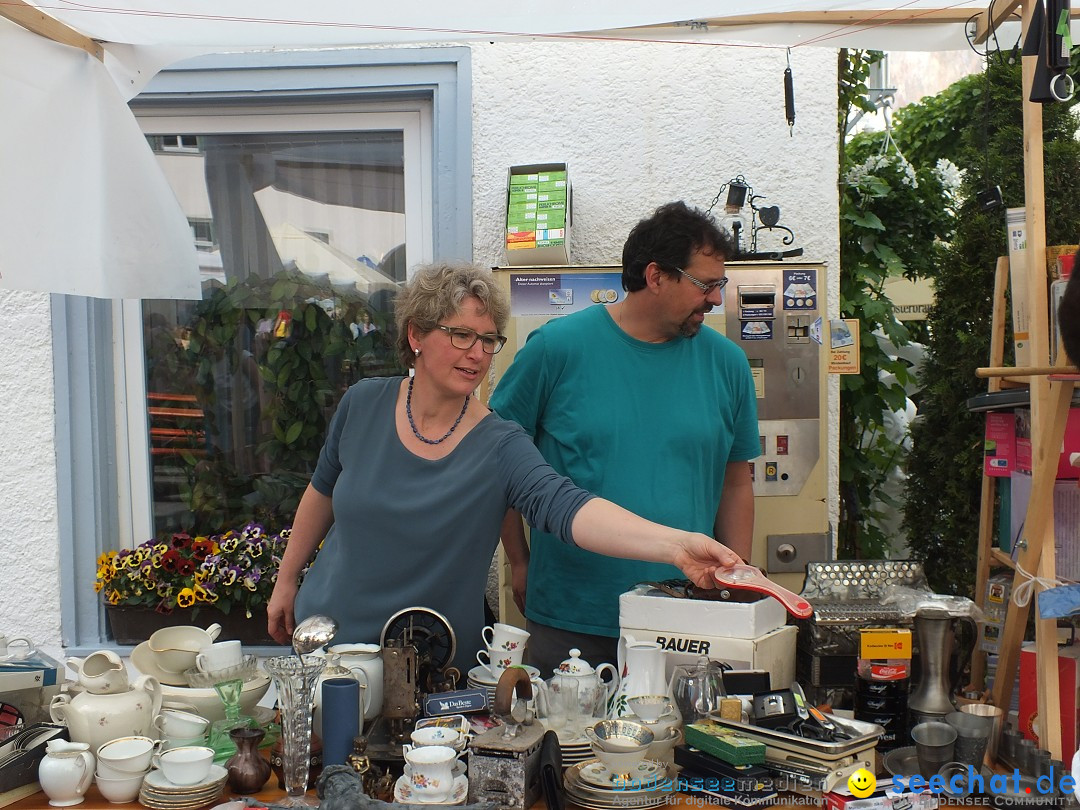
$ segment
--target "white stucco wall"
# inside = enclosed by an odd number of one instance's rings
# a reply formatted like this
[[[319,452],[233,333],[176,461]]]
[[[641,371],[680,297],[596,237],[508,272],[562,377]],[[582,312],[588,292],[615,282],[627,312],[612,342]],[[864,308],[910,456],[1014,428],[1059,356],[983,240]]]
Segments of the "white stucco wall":
[[[0,588],[0,634],[28,636],[51,654],[59,654],[61,644],[56,462],[54,430],[54,386],[49,295],[0,289],[0,421],[0,569],[3,573]]]
[[[740,173],[782,213],[781,223],[792,228],[807,260],[826,262],[829,267],[827,306],[830,314],[838,312],[838,255],[836,177],[836,53],[827,49],[800,48],[791,53],[797,119],[791,138],[783,114],[782,78],[786,60],[783,49],[628,43],[529,43],[473,44],[473,132],[474,258],[483,264],[502,264],[502,224],[506,169],[514,163],[568,161],[574,188],[573,263],[618,263],[624,238],[633,224],[658,205],[677,198],[707,208],[723,183]],[[61,644],[53,380],[48,296],[0,291],[0,481],[0,553],[5,583],[0,590],[0,631],[26,633],[56,654]],[[829,458],[836,459],[837,387],[830,381]],[[829,464],[830,521],[836,521],[837,471]]]
[[[484,43],[473,47],[473,123],[474,257],[481,264],[500,265],[505,261],[502,241],[507,167],[519,163],[568,162],[573,191],[572,264],[619,263],[624,239],[634,224],[660,204],[678,199],[706,209],[724,183],[741,173],[765,199],[761,204],[781,206],[781,224],[792,228],[807,261],[824,261],[828,267],[827,312],[834,318],[839,313],[836,99],[837,51],[802,47],[791,53],[797,123],[791,136],[784,117],[783,72],[787,63],[784,49],[637,43]],[[838,517],[838,380],[829,379],[828,448],[828,517],[834,527]]]

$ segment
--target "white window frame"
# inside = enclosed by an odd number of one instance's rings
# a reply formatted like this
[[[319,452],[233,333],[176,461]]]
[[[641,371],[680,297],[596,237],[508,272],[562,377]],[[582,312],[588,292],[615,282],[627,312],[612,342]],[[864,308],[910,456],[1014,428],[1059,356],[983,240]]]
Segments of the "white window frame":
[[[303,113],[278,113],[271,109],[255,112],[217,109],[184,115],[140,115],[138,121],[145,135],[194,134],[201,135],[355,132],[394,131],[403,134],[405,206],[405,246],[411,265],[432,260],[431,178],[433,173],[430,105],[422,104],[414,110],[341,112],[340,108],[319,110],[305,109]],[[131,548],[154,535],[153,498],[148,427],[146,408],[128,407],[129,403],[147,402],[141,300],[117,301],[114,316],[120,325],[116,342],[116,390],[125,392],[116,402],[117,472],[120,484],[121,547]],[[121,452],[121,441],[127,452]]]

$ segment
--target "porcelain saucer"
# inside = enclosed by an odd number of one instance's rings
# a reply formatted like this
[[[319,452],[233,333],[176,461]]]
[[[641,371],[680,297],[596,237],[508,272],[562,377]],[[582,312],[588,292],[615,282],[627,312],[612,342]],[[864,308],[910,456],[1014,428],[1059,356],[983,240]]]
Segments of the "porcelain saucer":
[[[152,677],[161,683],[172,686],[188,687],[187,679],[183,673],[174,673],[163,669],[158,665],[155,654],[151,649],[147,640],[135,646],[130,655],[131,664],[141,673]]]
[[[648,760],[642,760],[628,775],[630,779],[626,780],[628,784],[647,785],[666,775],[666,766],[659,762]],[[595,786],[609,788],[613,785],[618,777],[597,760],[583,766],[578,774],[582,781]]]
[[[486,666],[481,665],[477,665],[470,670],[467,677],[480,684],[487,686],[495,686],[497,683],[497,679],[492,678],[490,672]],[[521,665],[526,671],[529,676],[530,680],[536,680],[540,675],[540,671],[535,667],[528,665]]]
[[[190,785],[177,785],[167,780],[162,772],[157,769],[149,771],[144,778],[144,787],[176,793],[181,791],[185,793],[194,793],[210,787],[221,780],[227,778],[229,772],[223,767],[213,763],[208,774],[201,782]]]
[[[468,781],[466,776],[455,776],[451,796],[447,799],[435,801],[426,801],[419,799],[414,791],[408,778],[404,775],[396,781],[394,789],[394,798],[396,802],[407,804],[429,804],[452,805],[463,804],[466,800],[468,792]]]

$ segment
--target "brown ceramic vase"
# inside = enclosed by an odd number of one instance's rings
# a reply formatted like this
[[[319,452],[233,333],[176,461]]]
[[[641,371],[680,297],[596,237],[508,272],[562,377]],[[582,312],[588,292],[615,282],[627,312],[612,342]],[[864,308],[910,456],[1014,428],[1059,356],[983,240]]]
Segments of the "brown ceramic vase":
[[[271,775],[271,766],[269,761],[261,756],[258,747],[266,732],[260,728],[241,727],[233,729],[228,733],[237,748],[237,753],[228,760],[225,765],[228,775],[228,785],[235,794],[244,795],[253,795],[261,790]]]

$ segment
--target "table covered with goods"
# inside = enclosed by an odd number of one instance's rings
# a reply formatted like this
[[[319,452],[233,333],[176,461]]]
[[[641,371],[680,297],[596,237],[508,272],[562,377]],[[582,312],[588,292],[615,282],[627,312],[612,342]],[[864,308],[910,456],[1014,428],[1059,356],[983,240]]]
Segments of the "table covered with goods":
[[[639,587],[624,595],[617,661],[589,662],[574,648],[550,674],[524,664],[529,633],[501,622],[483,628],[474,665],[463,673],[452,666],[459,641],[443,616],[425,607],[410,608],[390,617],[379,640],[339,640],[332,617],[311,617],[296,628],[292,651],[260,660],[214,625],[163,627],[133,649],[128,663],[110,649],[66,660],[66,667],[36,651],[28,640],[5,642],[0,666],[0,728],[0,806],[145,807],[166,810],[320,805],[327,810],[383,810],[384,805],[484,806],[485,810],[561,809],[568,804],[590,810],[716,804],[732,807],[826,803],[838,810],[925,809],[980,793],[1000,804],[1059,801],[1072,790],[1061,782],[1067,766],[1050,761],[1014,728],[1005,728],[997,707],[957,695],[946,675],[955,604],[921,600],[913,615],[856,630],[849,679],[853,706],[821,699],[820,670],[842,665],[822,658],[839,649],[852,631],[829,618],[862,610],[861,604],[828,607],[828,593],[796,595],[755,579],[753,590],[732,585],[706,600],[666,582]],[[820,640],[803,662],[795,660],[804,635]],[[1017,781],[989,785],[1002,770]],[[17,702],[37,703],[37,714]],[[922,648],[917,667],[911,649]]]

